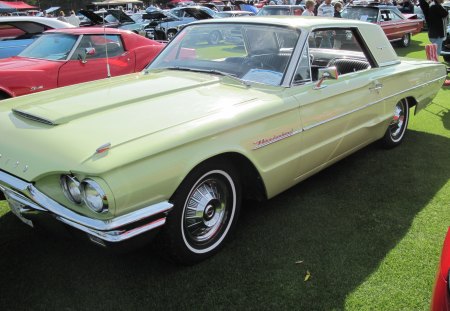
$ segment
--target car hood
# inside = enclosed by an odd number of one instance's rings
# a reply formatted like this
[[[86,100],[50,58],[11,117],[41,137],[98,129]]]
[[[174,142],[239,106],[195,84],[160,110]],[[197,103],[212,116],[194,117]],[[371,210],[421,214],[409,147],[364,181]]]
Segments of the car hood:
[[[0,169],[8,171],[26,180],[32,181],[51,173],[73,171],[95,173],[101,173],[128,163],[150,155],[159,153],[187,142],[176,140],[199,139],[199,136],[186,137],[186,132],[195,131],[206,123],[211,126],[227,116],[226,126],[236,126],[228,119],[237,105],[242,110],[242,104],[254,101],[261,92],[240,84],[229,78],[197,73],[166,71],[151,74],[139,73],[61,88],[28,96],[3,101],[0,107],[0,133],[13,139],[0,140],[0,150],[4,156],[0,161]],[[110,143],[111,147],[104,161],[99,161],[100,155],[95,151],[101,146]],[[12,167],[16,161],[28,166],[26,171]],[[199,132],[203,135],[213,135],[212,130]],[[9,164],[2,159],[13,159]]]
[[[43,59],[24,58],[24,57],[15,56],[10,58],[0,59],[0,75],[6,71],[21,70],[25,69],[26,70],[35,70],[43,68],[43,66],[49,66],[52,64],[58,64],[58,67],[60,62],[55,61],[51,61]]]
[[[198,20],[209,19],[213,18],[213,16],[212,16],[205,11],[202,10],[197,8],[184,8],[182,9],[193,17]]]
[[[108,14],[110,14],[114,16],[119,22],[121,24],[127,23],[131,23],[134,24],[135,22],[132,18],[127,15],[127,14],[120,10],[107,10]]]
[[[97,14],[92,11],[82,9],[78,12],[81,14],[86,17],[93,23],[98,25],[101,24],[108,24],[108,22],[104,20],[104,18]]]

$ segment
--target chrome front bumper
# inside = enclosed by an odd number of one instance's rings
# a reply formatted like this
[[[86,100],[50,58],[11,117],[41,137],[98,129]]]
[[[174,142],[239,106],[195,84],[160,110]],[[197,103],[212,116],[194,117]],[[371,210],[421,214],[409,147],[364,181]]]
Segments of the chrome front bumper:
[[[173,205],[166,201],[158,203],[124,215],[108,220],[93,219],[79,214],[65,207],[59,203],[48,197],[31,184],[0,170],[0,190],[6,198],[15,214],[25,222],[32,219],[37,214],[45,214],[69,226],[77,229],[88,234],[89,238],[94,242],[103,245],[107,242],[113,243],[123,241],[142,234],[159,227],[165,224],[167,213],[172,209]]]

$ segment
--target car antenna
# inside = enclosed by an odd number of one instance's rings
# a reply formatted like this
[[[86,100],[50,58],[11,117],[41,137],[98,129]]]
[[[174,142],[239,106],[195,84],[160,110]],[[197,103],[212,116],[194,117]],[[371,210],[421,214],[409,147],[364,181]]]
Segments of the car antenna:
[[[105,45],[106,63],[107,77],[110,78],[111,76],[110,68],[109,63],[108,48],[106,32],[105,17],[105,11],[102,12],[103,24],[104,35]]]

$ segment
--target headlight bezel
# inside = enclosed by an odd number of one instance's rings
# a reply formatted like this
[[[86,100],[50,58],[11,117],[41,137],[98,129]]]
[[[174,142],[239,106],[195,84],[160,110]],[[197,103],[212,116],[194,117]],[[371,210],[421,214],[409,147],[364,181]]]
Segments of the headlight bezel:
[[[99,213],[104,213],[108,212],[109,206],[109,205],[106,193],[98,183],[94,180],[90,178],[86,178],[81,181],[79,190],[80,188],[81,195],[83,202],[88,208],[94,212]],[[87,197],[87,193],[86,188],[87,186],[91,187],[95,192],[97,192],[101,200],[101,207],[97,207],[93,205],[92,201],[90,201]]]
[[[110,203],[108,199],[112,195],[109,188],[102,180],[98,180],[98,178],[87,177],[83,178],[78,178],[71,174],[62,174],[60,177],[60,186],[66,199],[77,206],[84,207],[88,207],[89,210],[97,214],[103,214],[108,212],[111,207]],[[91,188],[87,191],[86,187]]]
[[[65,174],[60,176],[60,184],[64,194],[67,199],[73,203],[77,205],[82,205],[83,201],[80,188],[80,183],[78,179],[74,176],[67,174]],[[72,182],[76,184],[76,190],[77,188],[79,193],[78,195],[78,199],[74,196],[70,190],[71,189],[69,186],[69,182]]]

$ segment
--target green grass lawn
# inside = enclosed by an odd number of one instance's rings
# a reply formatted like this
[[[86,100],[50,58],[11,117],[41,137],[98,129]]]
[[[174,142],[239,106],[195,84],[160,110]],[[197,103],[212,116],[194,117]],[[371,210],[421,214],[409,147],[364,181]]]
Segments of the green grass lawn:
[[[441,90],[431,105],[411,120],[406,139],[398,148],[387,151],[371,145],[265,203],[245,202],[235,237],[220,253],[209,260],[191,267],[175,266],[158,257],[151,246],[129,253],[117,255],[72,238],[54,238],[50,235],[38,233],[24,225],[11,214],[4,203],[0,203],[0,310],[38,309],[49,310],[136,310],[141,309],[154,310],[393,310],[428,310],[437,266],[443,240],[450,221],[450,90]],[[423,58],[426,33],[414,37],[410,49],[396,49],[400,55]],[[307,272],[311,277],[305,282]]]

